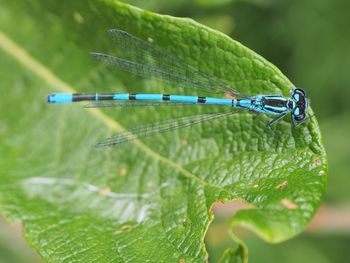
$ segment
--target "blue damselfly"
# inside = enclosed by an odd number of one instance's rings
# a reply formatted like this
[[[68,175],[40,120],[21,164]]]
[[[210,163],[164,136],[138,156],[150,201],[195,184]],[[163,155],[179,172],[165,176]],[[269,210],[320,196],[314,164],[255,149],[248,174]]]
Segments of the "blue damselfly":
[[[92,108],[147,106],[174,106],[197,105],[218,105],[249,110],[253,112],[268,114],[275,117],[267,123],[269,127],[290,113],[291,115],[291,123],[295,127],[303,123],[306,119],[308,104],[305,91],[300,88],[291,88],[290,98],[277,95],[266,95],[244,96],[229,85],[224,81],[209,75],[187,64],[178,58],[167,53],[157,48],[149,42],[140,39],[124,31],[113,29],[108,31],[113,41],[117,44],[124,54],[132,57],[131,60],[96,52],[90,54],[106,64],[137,75],[142,77],[165,81],[183,89],[195,89],[210,93],[223,95],[230,94],[230,98],[176,95],[167,94],[121,93],[54,93],[47,96],[48,103],[69,103],[83,101],[93,101],[84,107]],[[117,134],[98,143],[97,147],[110,147],[136,139],[166,132],[230,115],[233,111],[226,112],[210,113],[184,117],[142,125]]]

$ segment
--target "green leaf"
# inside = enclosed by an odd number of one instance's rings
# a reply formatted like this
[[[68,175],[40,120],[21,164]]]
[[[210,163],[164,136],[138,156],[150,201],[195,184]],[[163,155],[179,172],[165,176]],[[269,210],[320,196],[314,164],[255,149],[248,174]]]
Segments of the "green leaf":
[[[23,223],[25,237],[45,260],[51,262],[95,261],[102,262],[202,262],[208,258],[203,240],[212,217],[210,209],[215,202],[239,199],[251,205],[251,209],[239,211],[232,219],[231,228],[241,224],[269,242],[280,242],[299,234],[315,213],[323,197],[327,179],[327,163],[316,118],[311,118],[306,125],[293,130],[287,118],[270,131],[265,125],[270,117],[243,112],[227,118],[107,150],[95,150],[94,145],[97,141],[125,128],[146,122],[204,111],[203,107],[167,109],[141,108],[137,109],[87,110],[75,105],[47,105],[44,99],[49,92],[83,92],[108,91],[155,92],[163,89],[160,85],[132,78],[127,74],[103,67],[89,56],[89,51],[115,52],[116,48],[107,37],[106,30],[110,28],[120,28],[146,40],[208,73],[225,79],[244,94],[268,93],[288,95],[292,84],[278,69],[246,47],[224,35],[190,20],[158,15],[111,0],[99,1],[10,1],[0,0],[0,75],[2,86],[0,109],[1,115],[0,210],[10,221],[19,220]],[[223,257],[247,262],[245,246],[240,244],[241,251],[233,252],[229,250]]]
[[[230,248],[226,250],[220,260],[221,263],[239,263],[243,262],[244,258],[246,257],[245,252],[246,254],[246,248],[242,246],[240,246],[236,249],[234,249]]]

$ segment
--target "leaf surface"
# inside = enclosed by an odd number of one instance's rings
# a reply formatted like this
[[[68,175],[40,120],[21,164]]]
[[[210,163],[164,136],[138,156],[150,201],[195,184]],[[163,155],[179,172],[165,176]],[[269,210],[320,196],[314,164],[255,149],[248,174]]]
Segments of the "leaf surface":
[[[280,242],[299,234],[315,213],[323,197],[327,178],[327,163],[316,118],[297,129],[292,129],[287,117],[271,131],[266,126],[269,117],[244,112],[219,120],[107,150],[96,150],[94,146],[96,142],[116,132],[142,123],[202,112],[203,108],[172,108],[108,109],[104,110],[84,109],[76,105],[47,105],[43,98],[50,92],[101,92],[105,91],[126,92],[159,92],[164,87],[154,83],[132,78],[127,74],[106,68],[89,56],[89,51],[101,51],[112,54],[117,50],[106,34],[108,28],[120,28],[146,40],[211,75],[224,79],[244,94],[281,94],[288,96],[292,84],[277,68],[252,51],[226,36],[190,20],[159,15],[110,0],[61,2],[52,0],[31,2],[1,0],[0,21],[0,74],[2,86],[0,109],[1,118],[0,199],[0,211],[12,221],[19,220],[23,222],[26,239],[47,262],[99,261],[105,262],[203,262],[208,258],[203,240],[213,216],[210,209],[215,202],[239,199],[251,205],[252,209],[239,211],[233,218],[230,227],[244,226],[270,242]],[[237,251],[229,250],[223,256],[224,263],[231,259],[247,261],[243,245]]]

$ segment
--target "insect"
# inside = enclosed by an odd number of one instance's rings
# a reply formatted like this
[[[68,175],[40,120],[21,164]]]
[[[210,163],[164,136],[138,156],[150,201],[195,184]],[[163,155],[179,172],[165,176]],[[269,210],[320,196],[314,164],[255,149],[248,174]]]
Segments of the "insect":
[[[303,123],[306,119],[308,107],[308,101],[305,91],[300,88],[291,88],[290,97],[285,97],[278,95],[266,95],[244,96],[239,92],[233,89],[225,81],[209,75],[187,64],[178,58],[167,53],[157,48],[151,43],[138,38],[124,31],[112,28],[108,32],[112,39],[129,59],[118,57],[92,51],[91,55],[108,65],[144,77],[163,81],[184,89],[194,89],[215,94],[213,97],[164,94],[124,93],[54,93],[48,95],[47,102],[60,104],[84,101],[91,101],[84,107],[93,108],[147,106],[175,106],[198,105],[219,105],[237,109],[244,109],[254,112],[268,114],[275,118],[268,122],[269,127],[280,120],[289,113],[291,114],[291,123],[295,127]],[[220,112],[189,116],[146,124],[119,133],[98,143],[96,147],[110,147],[136,139],[166,132],[230,115],[235,111]],[[225,95],[229,94],[231,98],[218,98],[217,94]]]

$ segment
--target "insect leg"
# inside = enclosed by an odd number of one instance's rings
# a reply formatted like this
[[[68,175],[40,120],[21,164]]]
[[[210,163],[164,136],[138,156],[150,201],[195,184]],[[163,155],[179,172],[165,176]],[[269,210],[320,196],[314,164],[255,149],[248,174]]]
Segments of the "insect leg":
[[[270,128],[272,128],[272,124],[276,123],[277,122],[283,118],[288,112],[285,112],[281,114],[276,117],[275,118],[268,122],[267,126]]]

